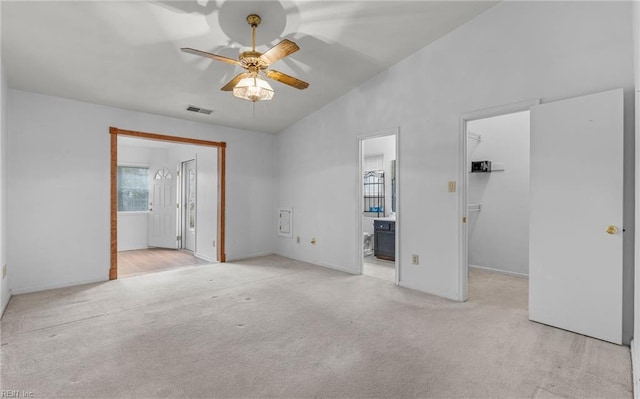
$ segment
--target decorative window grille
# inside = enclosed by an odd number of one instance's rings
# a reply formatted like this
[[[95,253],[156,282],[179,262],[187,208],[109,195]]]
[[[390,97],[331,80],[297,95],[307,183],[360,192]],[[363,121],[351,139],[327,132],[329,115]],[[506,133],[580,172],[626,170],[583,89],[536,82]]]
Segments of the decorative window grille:
[[[162,168],[157,171],[154,177],[154,179],[159,180],[168,179],[172,179],[172,175],[170,170],[166,168]]]
[[[383,154],[364,156],[363,168],[364,172],[363,180],[364,188],[363,211],[366,216],[370,216],[377,217],[384,216],[385,212],[385,179],[383,167]]]
[[[384,170],[373,170],[364,172],[363,182],[364,186],[364,213],[370,216],[375,216],[377,217],[384,216],[385,206]]]

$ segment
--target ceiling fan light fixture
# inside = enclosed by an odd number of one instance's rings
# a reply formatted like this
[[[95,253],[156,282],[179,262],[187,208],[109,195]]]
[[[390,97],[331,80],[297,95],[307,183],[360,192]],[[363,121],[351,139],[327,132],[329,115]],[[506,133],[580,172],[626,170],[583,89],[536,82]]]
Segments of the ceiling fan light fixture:
[[[233,96],[253,102],[271,100],[274,95],[274,91],[267,81],[263,79],[257,74],[255,76],[247,77],[240,80],[233,89]]]
[[[264,53],[256,52],[256,30],[262,19],[257,14],[250,14],[247,18],[247,22],[252,28],[252,49],[241,53],[237,59],[233,59],[219,55],[185,47],[180,50],[184,52],[241,67],[248,71],[237,75],[221,88],[222,91],[232,91],[233,96],[253,102],[271,100],[274,95],[274,90],[262,76],[282,83],[301,90],[309,87],[308,83],[286,74],[269,68],[271,64],[296,52],[300,49],[294,42],[284,39]]]

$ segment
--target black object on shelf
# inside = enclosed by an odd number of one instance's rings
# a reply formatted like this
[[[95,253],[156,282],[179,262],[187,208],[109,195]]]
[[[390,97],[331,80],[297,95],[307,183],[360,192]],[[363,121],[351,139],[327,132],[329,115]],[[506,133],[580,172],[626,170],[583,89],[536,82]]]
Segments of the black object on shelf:
[[[395,260],[395,221],[389,220],[382,220],[374,219],[374,255],[376,258],[393,261]]]
[[[472,161],[471,164],[471,172],[474,173],[486,173],[491,172],[491,161]]]

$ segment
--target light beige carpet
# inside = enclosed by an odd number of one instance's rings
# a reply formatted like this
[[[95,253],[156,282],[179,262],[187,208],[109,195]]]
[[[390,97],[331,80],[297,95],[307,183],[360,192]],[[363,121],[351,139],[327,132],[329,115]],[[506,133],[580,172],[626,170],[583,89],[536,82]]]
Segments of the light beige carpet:
[[[629,349],[527,321],[527,280],[476,270],[470,276],[470,301],[458,303],[401,288],[380,279],[345,274],[275,256],[269,256],[236,263],[196,266],[103,283],[17,296],[10,303],[1,324],[1,388],[33,392],[34,398],[192,398],[281,397],[400,398],[404,397],[455,398],[630,398],[632,388]]]
[[[363,274],[367,276],[374,277],[394,283],[395,281],[395,262],[391,261],[377,259],[372,255],[370,256],[365,256],[363,259]]]

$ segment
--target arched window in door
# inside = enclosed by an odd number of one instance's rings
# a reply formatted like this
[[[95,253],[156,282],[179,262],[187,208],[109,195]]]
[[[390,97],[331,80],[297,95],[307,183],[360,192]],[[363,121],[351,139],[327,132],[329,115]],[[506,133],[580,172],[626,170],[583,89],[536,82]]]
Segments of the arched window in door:
[[[162,168],[157,171],[154,177],[154,179],[159,180],[168,179],[172,179],[172,175],[170,170],[166,168]]]

